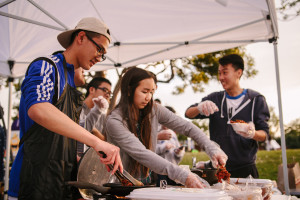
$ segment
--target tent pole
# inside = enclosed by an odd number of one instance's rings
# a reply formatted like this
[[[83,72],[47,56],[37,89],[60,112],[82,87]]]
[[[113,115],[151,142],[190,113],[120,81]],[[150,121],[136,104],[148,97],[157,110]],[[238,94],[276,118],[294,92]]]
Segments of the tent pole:
[[[11,120],[12,102],[12,97],[13,79],[14,81],[13,77],[8,79],[9,83],[9,90],[8,115],[8,124],[7,129],[6,146],[6,157],[5,170],[5,174],[4,191],[4,200],[7,200],[8,196],[7,194],[9,181],[10,158],[11,140]]]
[[[279,71],[278,56],[277,44],[277,40],[276,39],[273,43],[274,48],[275,64],[276,73],[277,87],[278,100],[279,114],[280,123],[281,139],[282,154],[283,170],[284,179],[285,193],[286,195],[290,195],[289,187],[288,174],[287,166],[287,162],[286,145],[284,128],[283,121],[281,94],[280,79]]]

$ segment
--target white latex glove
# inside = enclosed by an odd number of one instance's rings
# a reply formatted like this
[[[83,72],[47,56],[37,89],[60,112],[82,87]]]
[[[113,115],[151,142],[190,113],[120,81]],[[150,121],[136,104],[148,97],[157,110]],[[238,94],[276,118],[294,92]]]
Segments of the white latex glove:
[[[216,168],[219,166],[225,166],[228,159],[228,157],[227,156],[219,146],[218,144],[212,141],[208,142],[210,143],[205,144],[204,148],[206,153],[207,153],[210,158],[210,160],[212,161],[212,165],[215,169]]]
[[[98,96],[98,97],[92,99],[93,103],[94,103],[94,107],[92,108],[95,108],[99,110],[100,112],[105,113],[106,113],[109,106],[109,104],[107,100],[102,96]]]
[[[254,122],[249,122],[249,123],[239,130],[236,131],[236,133],[237,133],[243,137],[250,139],[252,139],[254,137],[255,133],[255,127],[253,123]]]
[[[165,147],[167,151],[168,150],[172,148],[176,148],[175,147],[173,144],[169,143],[167,143]]]
[[[201,115],[209,116],[210,115],[214,113],[215,112],[219,111],[219,110],[215,103],[211,101],[207,100],[205,101],[204,101],[200,103],[199,103],[197,107]]]
[[[185,149],[183,146],[183,149],[178,148],[174,149],[174,153],[179,157],[183,157],[185,153]]]
[[[187,178],[185,183],[185,187],[190,188],[210,188],[210,184],[209,186],[208,182],[201,178],[197,175],[191,172],[190,172]]]
[[[159,132],[157,136],[157,139],[160,140],[168,140],[172,138],[172,133],[169,131],[167,130],[163,130]]]
[[[212,163],[211,162],[210,160],[206,161],[200,161],[196,163],[196,168],[198,169],[202,169],[211,168]]]

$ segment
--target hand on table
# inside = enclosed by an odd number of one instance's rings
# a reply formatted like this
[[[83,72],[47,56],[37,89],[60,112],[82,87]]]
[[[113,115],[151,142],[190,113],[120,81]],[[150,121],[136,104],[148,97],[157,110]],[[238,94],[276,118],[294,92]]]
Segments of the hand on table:
[[[204,188],[209,187],[209,185],[205,180],[201,178],[197,175],[193,173],[190,172],[186,180],[185,185],[188,188]]]

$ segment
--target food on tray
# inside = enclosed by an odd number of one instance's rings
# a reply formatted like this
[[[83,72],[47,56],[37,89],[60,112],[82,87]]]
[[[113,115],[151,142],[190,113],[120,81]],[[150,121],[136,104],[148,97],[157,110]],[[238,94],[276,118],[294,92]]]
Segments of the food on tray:
[[[230,183],[227,183],[227,180],[222,183],[217,183],[210,187],[213,189],[219,189],[224,191],[235,200],[258,200],[256,199],[263,200],[270,200],[272,195],[272,190],[273,184],[271,180],[265,179],[254,179],[251,177],[247,178],[231,178]]]
[[[239,119],[235,120],[230,120],[230,123],[233,123],[231,124],[236,123],[246,123],[247,124],[245,121],[241,120],[237,120]]]
[[[122,179],[121,183],[123,187],[124,186],[133,186],[133,185],[130,181],[126,179]]]
[[[261,188],[261,194],[263,198],[261,199],[265,200],[269,200],[271,199],[273,184],[271,180],[265,179],[261,179],[243,178],[232,178],[231,180],[231,184],[233,184],[242,188],[246,188],[257,187]]]
[[[218,179],[218,182],[222,183],[222,179],[228,182],[229,184],[230,182],[230,178],[231,174],[228,172],[224,166],[222,166],[218,168],[216,175]]]
[[[248,123],[242,120],[238,120],[240,119],[236,120],[230,120],[230,123],[235,132],[248,132],[248,127],[249,127]]]
[[[127,197],[114,195],[116,198],[117,199],[124,199],[128,200],[128,198]]]

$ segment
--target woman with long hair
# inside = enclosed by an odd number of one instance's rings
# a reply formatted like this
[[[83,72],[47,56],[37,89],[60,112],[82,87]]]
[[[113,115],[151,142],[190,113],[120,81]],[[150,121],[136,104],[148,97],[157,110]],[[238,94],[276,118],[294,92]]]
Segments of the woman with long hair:
[[[205,186],[196,175],[181,168],[177,165],[173,164],[156,154],[155,151],[157,141],[158,125],[159,123],[177,132],[185,135],[194,139],[200,146],[209,155],[215,166],[226,164],[227,158],[226,154],[213,142],[208,139],[208,138],[199,128],[188,121],[183,119],[159,104],[154,103],[152,98],[156,88],[156,78],[154,74],[148,71],[135,67],[133,67],[126,72],[123,77],[121,83],[121,97],[119,103],[112,112],[108,115],[104,131],[106,132],[107,141],[119,146],[124,168],[137,179],[141,181],[145,184],[150,183],[150,177],[151,171],[160,174],[168,175],[169,178],[190,187],[195,187],[202,188]]]

